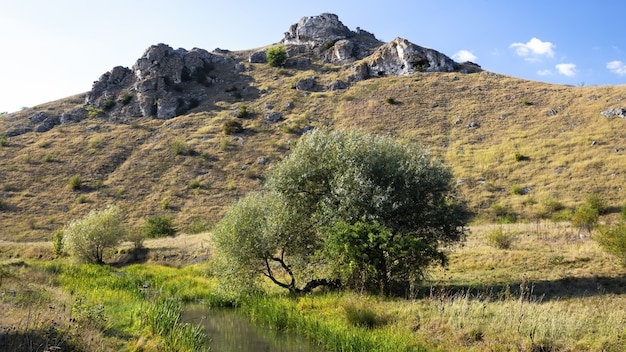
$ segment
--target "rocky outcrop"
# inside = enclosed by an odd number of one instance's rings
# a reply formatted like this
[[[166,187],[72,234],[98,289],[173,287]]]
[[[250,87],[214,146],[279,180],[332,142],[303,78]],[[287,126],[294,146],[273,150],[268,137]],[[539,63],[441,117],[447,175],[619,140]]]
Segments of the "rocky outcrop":
[[[602,115],[608,118],[618,117],[622,118],[626,118],[626,109],[624,108],[615,108],[607,110],[601,112]]]
[[[287,46],[288,53],[292,56],[296,54],[308,53],[312,53],[320,58],[323,63],[333,63],[337,64],[356,61],[370,55],[376,48],[383,44],[372,34],[357,27],[356,31],[352,31],[339,20],[338,16],[334,14],[325,13],[318,16],[303,17],[298,23],[291,26],[288,32],[285,33],[282,43]]]
[[[397,38],[389,43],[377,49],[371,57],[367,59],[368,72],[370,77],[384,76],[389,75],[404,75],[419,72],[452,72],[458,70],[458,64],[445,55],[435,50],[416,45],[403,38]]]
[[[102,75],[98,81],[94,82],[92,89],[86,97],[86,104],[114,112],[116,116],[130,117],[134,116],[153,117],[160,119],[168,119],[185,112],[191,106],[196,105],[208,95],[208,88],[215,80],[210,74],[216,65],[235,65],[235,60],[218,54],[213,54],[203,49],[195,48],[191,50],[179,49],[175,50],[164,44],[158,44],[147,49],[142,57],[134,64],[132,68],[118,67]]]

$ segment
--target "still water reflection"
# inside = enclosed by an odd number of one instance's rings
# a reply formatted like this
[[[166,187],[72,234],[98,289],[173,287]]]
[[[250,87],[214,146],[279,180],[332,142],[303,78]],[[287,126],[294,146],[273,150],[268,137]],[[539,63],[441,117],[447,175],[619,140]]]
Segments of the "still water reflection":
[[[211,339],[210,345],[211,351],[226,352],[307,352],[320,351],[305,340],[296,336],[278,332],[254,325],[233,310],[223,309],[208,309],[202,306],[189,306],[182,316],[184,322],[203,325],[206,335]]]

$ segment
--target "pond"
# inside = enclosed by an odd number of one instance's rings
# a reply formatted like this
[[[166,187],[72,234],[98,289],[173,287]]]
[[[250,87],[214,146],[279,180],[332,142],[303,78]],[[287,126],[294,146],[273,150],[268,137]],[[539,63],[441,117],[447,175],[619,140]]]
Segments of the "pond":
[[[210,344],[211,351],[228,352],[261,352],[268,351],[277,352],[308,352],[319,351],[319,347],[316,347],[307,340],[290,334],[283,333],[257,326],[252,323],[232,309],[209,309],[203,306],[196,305],[187,308],[182,317],[183,322],[198,324],[204,327],[206,335],[211,339]]]

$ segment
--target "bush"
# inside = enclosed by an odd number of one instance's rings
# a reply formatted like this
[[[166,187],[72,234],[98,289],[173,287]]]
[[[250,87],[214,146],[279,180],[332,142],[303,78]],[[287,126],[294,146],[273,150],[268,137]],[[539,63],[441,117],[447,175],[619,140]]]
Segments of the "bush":
[[[133,96],[131,94],[127,93],[120,99],[120,103],[124,106],[128,104],[129,104],[132,99]]]
[[[493,230],[487,234],[486,238],[486,242],[490,245],[497,248],[502,249],[509,249],[513,243],[515,239],[515,235],[504,231],[501,227]]]
[[[105,111],[108,110],[109,110],[115,106],[115,101],[111,99],[107,99],[103,104],[102,106]]]
[[[118,207],[114,206],[109,206],[104,210],[91,212],[81,220],[76,220],[70,223],[64,230],[64,236],[63,241],[64,245],[73,256],[81,262],[103,264],[103,259],[104,251],[109,248],[116,245],[126,235],[126,230],[122,222],[122,214]]]
[[[64,253],[63,238],[64,236],[63,231],[59,230],[55,232],[53,236],[53,251],[56,256],[62,256]]]
[[[8,145],[8,137],[5,135],[0,135],[0,147],[3,147]]]
[[[134,252],[135,251],[143,249],[143,245],[145,238],[145,234],[139,231],[132,231],[127,235],[126,240],[130,241],[133,245]]]
[[[621,209],[620,216],[621,221],[626,222],[626,204],[624,205],[623,205]]]
[[[514,155],[514,160],[517,162],[530,160],[528,159],[530,158],[521,153],[520,152],[516,152]]]
[[[236,111],[236,115],[234,115],[238,118],[245,118],[249,116],[249,112],[246,105],[241,105]]]
[[[511,187],[511,193],[514,195],[523,195],[526,193],[524,188],[523,187],[518,185],[515,185]]]
[[[102,109],[96,107],[91,105],[88,105],[84,107],[87,112],[87,116],[88,118],[92,118],[96,117],[104,112]]]
[[[287,53],[285,47],[282,45],[278,45],[272,47],[267,50],[266,54],[266,58],[269,65],[273,67],[282,67],[285,65],[287,58]]]
[[[599,215],[603,215],[607,212],[607,207],[605,202],[601,195],[597,193],[593,193],[591,194],[590,194],[586,197],[585,202],[587,204],[593,209],[597,210],[597,211]]]
[[[227,135],[230,135],[235,133],[239,133],[243,131],[243,128],[242,123],[236,120],[229,120],[223,123],[223,133]]]
[[[156,215],[147,219],[144,229],[144,234],[149,238],[156,238],[170,236],[175,236],[177,229],[173,225],[171,217],[167,216],[160,216]]]
[[[80,175],[76,174],[71,177],[69,181],[69,185],[70,189],[75,190],[80,190],[82,183]]]
[[[618,257],[626,267],[626,224],[623,223],[618,225],[612,226],[602,227],[599,232],[600,233],[593,237],[604,250]]]
[[[572,216],[571,220],[573,225],[578,228],[587,231],[589,234],[596,227],[599,219],[599,214],[598,210],[588,203],[584,203],[584,204],[577,208]]]
[[[386,103],[392,105],[394,105],[398,102],[393,98],[389,97],[385,99]]]
[[[194,152],[193,148],[186,143],[185,141],[181,140],[176,140],[171,143],[172,152],[176,155],[181,155],[183,156],[188,155],[192,155]]]

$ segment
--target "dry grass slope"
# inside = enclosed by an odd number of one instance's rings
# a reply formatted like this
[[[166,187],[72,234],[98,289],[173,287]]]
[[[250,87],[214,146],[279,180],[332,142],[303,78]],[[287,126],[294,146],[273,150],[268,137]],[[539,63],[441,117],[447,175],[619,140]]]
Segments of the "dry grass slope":
[[[231,73],[232,68],[219,68],[226,80],[213,86],[214,95],[186,114],[166,121],[138,118],[122,123],[111,123],[106,116],[58,126],[45,133],[31,132],[8,138],[7,145],[0,147],[0,195],[3,201],[0,211],[0,239],[20,241],[50,239],[53,232],[71,220],[114,202],[126,210],[130,226],[141,226],[147,217],[154,215],[171,215],[177,227],[184,231],[195,220],[217,221],[227,206],[247,192],[261,186],[265,170],[283,157],[299,136],[293,132],[307,126],[342,129],[360,129],[424,144],[453,169],[459,190],[482,219],[492,220],[494,205],[528,219],[539,216],[546,203],[556,200],[566,207],[576,207],[590,193],[600,193],[614,210],[623,205],[626,157],[624,119],[606,119],[600,111],[621,106],[626,94],[626,86],[588,87],[561,86],[523,80],[488,72],[474,74],[420,73],[404,77],[387,77],[362,81],[345,90],[306,93],[292,88],[297,79],[315,76],[319,85],[326,86],[338,79],[345,80],[350,71],[338,67],[315,65],[302,69],[279,69],[260,64],[246,64],[247,70],[239,78]],[[0,117],[0,135],[39,111],[59,113],[81,105],[84,98],[79,95]],[[242,121],[244,132],[225,136],[221,127],[243,104],[251,114]],[[271,111],[281,112],[282,120],[277,123],[266,122],[264,118]],[[68,182],[73,175],[80,175],[81,189],[71,189]],[[529,191],[525,194],[511,194],[514,188]],[[177,151],[181,146],[187,148],[185,154]]]

